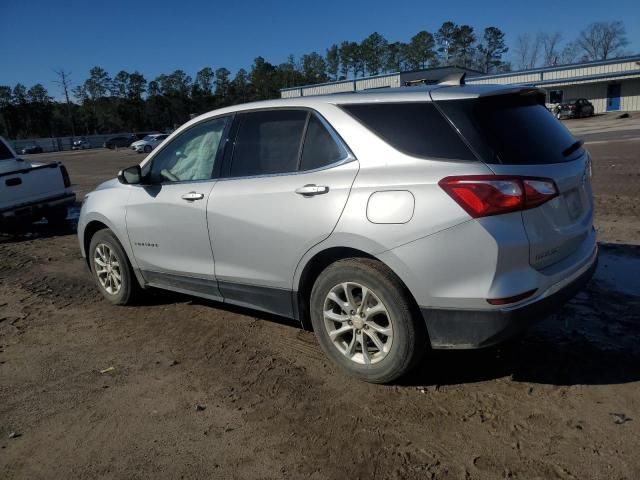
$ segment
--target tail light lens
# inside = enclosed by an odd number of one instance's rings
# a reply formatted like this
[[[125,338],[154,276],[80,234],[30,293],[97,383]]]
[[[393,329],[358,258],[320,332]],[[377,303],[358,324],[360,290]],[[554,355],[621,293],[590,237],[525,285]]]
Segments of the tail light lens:
[[[67,188],[71,186],[70,178],[67,170],[65,166],[64,165],[60,165],[60,170],[62,174],[64,184],[65,188]]]
[[[474,218],[496,215],[533,208],[543,204],[558,195],[558,190],[553,180],[544,178],[491,175],[485,176],[460,176],[446,177],[439,182],[440,187],[470,215]]]

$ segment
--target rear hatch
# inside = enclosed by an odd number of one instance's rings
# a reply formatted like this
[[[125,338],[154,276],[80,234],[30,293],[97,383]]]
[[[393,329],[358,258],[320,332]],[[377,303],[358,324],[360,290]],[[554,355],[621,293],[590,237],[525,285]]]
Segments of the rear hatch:
[[[558,190],[558,196],[538,207],[522,211],[522,218],[530,246],[530,263],[534,268],[541,269],[558,262],[575,252],[592,230],[593,206],[590,178],[590,159],[588,153],[571,134],[544,106],[544,95],[537,89],[522,88],[520,91],[468,99],[438,101],[437,105],[457,128],[478,156],[498,175],[542,177],[554,181]]]

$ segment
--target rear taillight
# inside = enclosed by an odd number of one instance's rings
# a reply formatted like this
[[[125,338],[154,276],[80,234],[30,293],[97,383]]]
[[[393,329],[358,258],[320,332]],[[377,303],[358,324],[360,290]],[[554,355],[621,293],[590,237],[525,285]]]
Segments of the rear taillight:
[[[501,214],[534,208],[550,200],[558,195],[558,190],[553,180],[544,178],[494,175],[475,175],[471,176],[462,176],[446,177],[439,182],[440,187],[460,205],[470,215],[475,218]]]
[[[62,174],[64,184],[65,188],[67,188],[71,186],[70,178],[67,170],[64,165],[60,165],[60,170]]]

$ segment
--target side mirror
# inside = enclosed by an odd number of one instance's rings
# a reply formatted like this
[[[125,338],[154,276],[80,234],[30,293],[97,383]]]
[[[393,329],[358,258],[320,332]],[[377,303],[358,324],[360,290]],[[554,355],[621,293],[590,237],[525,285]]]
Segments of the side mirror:
[[[129,167],[119,171],[117,177],[120,183],[133,185],[141,183],[142,179],[142,174],[140,165],[134,165],[136,166]]]

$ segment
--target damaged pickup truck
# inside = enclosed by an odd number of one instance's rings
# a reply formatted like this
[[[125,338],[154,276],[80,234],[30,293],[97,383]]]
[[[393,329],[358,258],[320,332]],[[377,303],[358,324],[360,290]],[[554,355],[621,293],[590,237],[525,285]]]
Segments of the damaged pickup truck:
[[[50,224],[56,225],[66,221],[68,206],[73,205],[75,201],[75,195],[70,188],[71,184],[67,170],[60,162],[42,163],[29,161],[18,157],[15,152],[5,140],[0,137],[0,231],[6,227],[27,224],[45,217]]]

